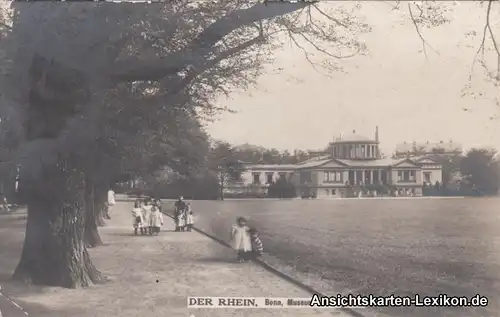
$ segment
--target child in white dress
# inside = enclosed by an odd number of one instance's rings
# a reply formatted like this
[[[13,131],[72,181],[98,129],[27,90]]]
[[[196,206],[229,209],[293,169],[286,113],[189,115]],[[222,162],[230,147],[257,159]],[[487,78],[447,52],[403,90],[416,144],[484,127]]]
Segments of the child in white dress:
[[[151,199],[147,199],[142,207],[143,217],[143,222],[144,226],[143,226],[145,235],[146,234],[150,234],[152,233],[152,229],[150,226],[150,221],[152,209]]]
[[[242,217],[238,217],[236,223],[236,224],[232,226],[231,231],[231,245],[233,249],[237,251],[237,260],[240,262],[247,262],[250,258],[250,254],[252,250],[251,239],[249,232],[249,228],[247,225],[247,220]]]
[[[184,232],[186,228],[186,208],[185,208],[181,210],[180,211],[178,214],[178,221],[179,231]]]
[[[150,235],[158,235],[160,232],[163,225],[163,217],[161,212],[159,208],[155,203],[152,207],[149,222],[150,231]]]

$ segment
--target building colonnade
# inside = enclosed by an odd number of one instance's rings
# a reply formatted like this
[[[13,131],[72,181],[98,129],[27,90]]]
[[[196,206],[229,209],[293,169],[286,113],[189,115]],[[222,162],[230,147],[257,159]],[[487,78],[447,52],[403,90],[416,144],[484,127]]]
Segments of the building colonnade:
[[[367,159],[374,159],[379,158],[378,147],[375,143],[374,145],[368,144],[338,144],[333,146],[333,157],[348,159],[360,159],[358,158]]]

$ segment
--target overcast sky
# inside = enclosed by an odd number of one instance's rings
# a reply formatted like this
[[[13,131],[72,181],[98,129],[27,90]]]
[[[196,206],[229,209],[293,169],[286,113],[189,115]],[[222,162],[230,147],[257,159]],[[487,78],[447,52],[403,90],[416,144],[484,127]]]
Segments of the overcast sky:
[[[235,144],[248,143],[281,149],[308,148],[322,148],[335,136],[355,130],[359,134],[373,137],[375,125],[379,125],[381,146],[385,152],[392,152],[396,143],[404,142],[447,141],[452,139],[465,147],[490,146],[500,149],[500,119],[489,119],[500,114],[500,110],[494,101],[500,94],[490,83],[485,82],[482,73],[478,73],[473,82],[474,91],[484,93],[480,98],[461,97],[462,90],[466,84],[485,21],[485,7],[480,8],[479,4],[463,2],[453,5],[452,22],[436,29],[423,29],[422,33],[439,55],[428,48],[428,60],[422,52],[422,44],[411,21],[405,13],[392,11],[389,5],[378,2],[363,2],[361,12],[373,28],[372,32],[363,37],[370,51],[368,56],[356,57],[343,62],[347,73],[335,73],[329,78],[315,71],[305,59],[302,50],[288,46],[276,53],[277,59],[273,67],[283,67],[280,74],[270,73],[258,79],[258,86],[244,92],[236,92],[228,99],[223,98],[218,102],[239,112],[221,115],[218,121],[208,126],[208,131],[215,139],[222,139]],[[496,30],[500,30],[498,15],[494,19]],[[476,37],[464,35],[472,31],[479,32]],[[338,1],[322,5],[338,5]]]

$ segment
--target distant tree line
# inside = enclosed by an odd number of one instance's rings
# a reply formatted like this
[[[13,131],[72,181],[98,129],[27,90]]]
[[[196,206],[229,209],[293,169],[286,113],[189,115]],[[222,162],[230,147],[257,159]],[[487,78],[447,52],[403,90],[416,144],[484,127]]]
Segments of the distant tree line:
[[[433,184],[424,184],[423,194],[430,196],[488,196],[497,194],[500,187],[500,159],[497,154],[496,150],[490,149],[477,148],[469,150],[465,155],[444,156],[436,155],[431,157],[443,166],[443,172],[442,183],[437,182]]]
[[[231,183],[241,181],[241,175],[245,170],[245,164],[294,164],[308,159],[312,157],[311,151],[304,150],[282,151],[247,144],[234,146],[226,142],[212,142],[203,166],[197,165],[197,171],[188,173],[167,172],[157,173],[143,180],[143,185],[138,188],[128,190],[129,193],[141,193],[170,198],[175,198],[181,195],[188,199],[214,200],[224,198],[224,189]],[[289,198],[296,197],[296,191],[293,185],[287,180],[280,180],[271,184],[266,197],[281,198]]]

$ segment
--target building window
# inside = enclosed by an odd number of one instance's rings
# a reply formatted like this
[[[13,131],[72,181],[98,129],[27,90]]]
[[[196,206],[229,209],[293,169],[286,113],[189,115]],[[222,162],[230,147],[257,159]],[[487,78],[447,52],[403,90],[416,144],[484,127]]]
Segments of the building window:
[[[365,157],[365,145],[361,145],[361,149],[360,153],[361,151],[360,155],[361,157]]]
[[[336,190],[335,189],[331,189],[331,195],[336,195]]]
[[[285,172],[280,172],[279,175],[279,179],[284,180],[286,180],[287,173]]]
[[[415,170],[411,170],[410,172],[409,179],[411,182],[415,182],[416,180],[416,172]]]
[[[366,184],[370,184],[371,182],[371,170],[365,170],[364,173],[364,183]]]
[[[260,184],[260,173],[253,173],[253,184]]]
[[[300,183],[302,184],[306,183],[310,183],[312,181],[312,177],[311,172],[301,172],[300,175]]]
[[[372,156],[372,146],[367,146],[367,155],[365,156],[370,157]]]
[[[335,171],[333,172],[327,171],[329,172],[324,172],[324,182],[329,183],[342,183],[342,172]]]
[[[388,179],[387,172],[388,171],[383,170],[379,172],[382,174],[380,176],[382,184],[387,184]]]
[[[416,180],[416,171],[414,170],[405,170],[403,171],[398,171],[398,182],[415,182]]]
[[[428,183],[432,182],[431,181],[431,173],[429,172],[424,172],[424,181]]]
[[[270,184],[273,183],[273,174],[275,173],[266,173],[266,184]]]
[[[327,196],[331,193],[329,191],[327,188],[325,191]]]

